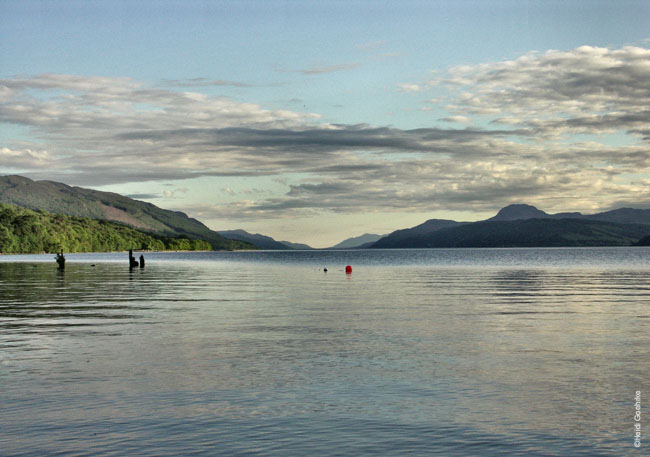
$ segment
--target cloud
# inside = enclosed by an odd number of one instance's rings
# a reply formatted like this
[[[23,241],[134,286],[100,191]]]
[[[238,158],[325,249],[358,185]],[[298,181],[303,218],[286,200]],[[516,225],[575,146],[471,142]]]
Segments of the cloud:
[[[441,120],[445,122],[454,123],[468,124],[472,123],[472,119],[466,116],[457,115],[455,116],[451,116],[440,119]]]
[[[43,149],[37,150],[27,148],[15,149],[4,147],[0,147],[0,167],[24,169],[46,167],[50,161],[51,157],[48,151]]]
[[[398,90],[402,92],[412,93],[414,92],[418,92],[421,90],[421,86],[417,84],[409,83],[401,83],[403,84],[398,84]]]
[[[538,134],[551,136],[576,133],[599,134],[622,130],[631,133],[645,136],[650,124],[648,107],[650,103],[650,49],[628,46],[618,49],[582,46],[572,50],[564,51],[552,50],[542,54],[533,53],[525,55],[515,60],[452,68],[448,77],[436,80],[462,88],[456,105],[459,112],[497,117],[496,122],[510,123],[512,119],[537,130]]]
[[[274,158],[285,160],[292,158],[309,157],[316,159],[315,154],[334,154],[347,150],[359,150],[389,153],[411,152],[454,153],[467,156],[471,149],[467,144],[478,140],[525,132],[505,130],[453,129],[424,128],[409,130],[404,130],[393,128],[348,125],[344,126],[304,127],[296,128],[269,128],[265,129],[244,127],[236,127],[213,129],[192,128],[165,130],[141,130],[120,134],[115,139],[119,141],[141,144],[179,144],[197,150],[201,148],[224,149],[237,148],[240,154],[247,155],[262,156],[264,151],[275,152]]]
[[[224,97],[211,97],[200,93],[151,88],[126,78],[106,78],[59,75],[43,75],[30,79],[0,79],[0,87],[11,92],[0,105],[0,121],[33,126],[43,131],[63,136],[67,134],[80,133],[97,137],[104,126],[109,132],[126,131],[135,128],[160,128],[165,125],[171,128],[210,126],[237,126],[242,124],[255,125],[291,125],[313,116],[282,110],[266,110],[255,104],[238,102]],[[40,94],[32,95],[33,90],[40,90],[43,96],[39,98]]]
[[[639,175],[650,168],[650,150],[646,143],[650,134],[650,58],[646,49],[625,47],[617,50],[583,47],[572,50],[530,54],[515,60],[455,68],[437,80],[437,90],[450,89],[449,115],[440,120],[460,124],[460,128],[429,127],[412,129],[362,124],[327,124],[316,114],[267,109],[259,105],[182,89],[154,87],[129,78],[86,77],[71,75],[44,75],[0,80],[0,121],[29,128],[33,141],[5,138],[0,147],[1,166],[24,170],[29,177],[58,180],[79,186],[187,179],[203,176],[251,177],[255,191],[238,190],[223,204],[188,209],[221,218],[293,217],[304,214],[430,211],[440,210],[491,211],[510,203],[527,202],[551,211],[600,209],[619,201],[635,201],[642,206],[650,206],[650,189]],[[273,190],[257,189],[265,179],[274,181]],[[473,120],[484,128],[462,126]],[[198,78],[195,88],[209,81]]]
[[[586,144],[569,148],[534,146],[525,154],[517,155],[512,152],[521,152],[518,145],[501,142],[503,153],[499,158],[477,157],[468,161],[454,160],[446,158],[410,157],[386,162],[378,158],[371,163],[365,162],[344,167],[334,166],[314,169],[311,177],[304,178],[301,183],[288,184],[286,194],[258,200],[244,200],[212,207],[212,214],[239,220],[279,217],[289,218],[322,212],[343,213],[401,212],[408,211],[426,212],[451,210],[485,212],[493,211],[509,203],[528,202],[550,211],[578,210],[587,212],[607,207],[609,201],[629,201],[632,194],[636,198],[634,206],[650,201],[650,187],[641,180],[629,182],[622,178],[650,164],[650,152],[642,148],[628,148],[615,157],[611,148]],[[607,161],[611,163],[604,165],[588,165]]]
[[[222,86],[228,86],[242,88],[249,88],[254,86],[250,84],[235,81],[223,80],[212,80],[205,78],[190,78],[192,79],[176,80],[164,80],[163,83],[170,86],[185,87],[199,87]]]
[[[46,90],[50,89],[63,90],[68,90],[82,92],[101,92],[114,95],[123,94],[141,87],[141,84],[130,78],[116,78],[96,76],[89,76],[58,74],[44,74],[30,78],[22,78],[4,79],[0,82],[0,86],[5,89],[18,90],[35,89]]]

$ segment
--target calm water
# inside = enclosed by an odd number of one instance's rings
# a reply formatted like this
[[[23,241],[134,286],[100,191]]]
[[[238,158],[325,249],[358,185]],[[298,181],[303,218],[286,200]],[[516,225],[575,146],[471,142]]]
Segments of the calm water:
[[[148,254],[146,269],[129,271],[126,254],[68,255],[65,274],[58,273],[52,256],[0,256],[0,455],[7,456],[91,455],[96,456],[293,455],[590,456],[645,455],[650,443],[650,413],[642,416],[643,438],[641,449],[633,448],[635,391],[642,391],[643,415],[650,391],[650,248],[612,248],[604,249],[538,249],[197,253]],[[351,276],[343,272],[346,263],[355,267]]]

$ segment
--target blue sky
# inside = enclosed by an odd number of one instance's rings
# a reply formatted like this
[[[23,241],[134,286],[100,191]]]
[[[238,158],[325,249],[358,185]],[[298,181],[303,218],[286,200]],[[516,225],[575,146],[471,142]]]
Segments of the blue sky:
[[[526,202],[548,211],[594,212],[620,206],[650,207],[649,185],[650,9],[645,1],[494,1],[290,1],[2,1],[0,13],[0,171],[123,193],[197,217],[214,229],[242,229],[320,247],[366,232],[385,233],[435,217],[474,220],[490,216],[508,203]]]

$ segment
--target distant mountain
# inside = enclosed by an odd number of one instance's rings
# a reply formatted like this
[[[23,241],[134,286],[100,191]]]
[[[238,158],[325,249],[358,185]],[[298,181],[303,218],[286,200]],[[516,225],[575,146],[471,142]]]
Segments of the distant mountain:
[[[638,241],[641,237],[650,233],[650,210],[643,210],[626,208],[590,215],[583,215],[579,213],[565,213],[549,214],[530,205],[518,204],[504,207],[493,217],[484,221],[469,223],[461,223],[453,221],[433,219],[413,228],[396,231],[374,243],[371,248],[405,248],[450,247],[560,246],[606,246],[629,245]]]
[[[383,235],[371,234],[367,233],[360,236],[349,238],[327,249],[349,249],[362,248],[375,242],[382,238]]]
[[[0,176],[0,203],[10,204],[31,209],[72,216],[106,220],[118,222],[149,232],[169,236],[183,235],[196,239],[203,239],[209,241],[215,249],[249,249],[255,247],[250,244],[229,240],[211,230],[199,221],[181,212],[161,209],[152,204],[136,200],[114,193],[93,190],[50,181],[36,181],[23,177],[15,176]]]
[[[398,230],[380,239],[369,247],[374,248],[392,248],[415,247],[422,243],[422,239],[442,229],[461,225],[462,223],[450,220],[431,219],[413,228]]]
[[[569,218],[604,221],[621,223],[636,224],[650,224],[650,209],[640,209],[624,208],[588,215],[584,215],[578,212],[566,212],[553,214],[549,214],[540,210],[533,206],[524,204],[514,204],[505,207],[498,212],[496,216],[492,217],[487,221],[512,220],[517,220],[537,218],[542,218],[565,219]]]
[[[490,221],[508,221],[537,218],[546,218],[551,216],[533,206],[525,204],[513,204],[502,208],[493,218],[487,219]]]
[[[650,225],[630,224],[623,224],[601,221],[573,219],[522,219],[511,221],[486,221],[464,224],[439,230],[408,239],[400,247],[407,248],[460,247],[552,247],[575,246],[629,246],[650,231]],[[383,247],[377,243],[372,248]]]
[[[300,244],[295,244],[288,242],[280,242],[268,236],[260,234],[252,234],[241,229],[236,230],[220,231],[218,233],[229,239],[241,241],[250,243],[262,249],[269,250],[307,249],[311,249],[309,246]]]
[[[281,241],[279,242],[287,246],[292,249],[297,250],[312,250],[315,249],[308,245],[300,243],[296,243],[287,241]]]

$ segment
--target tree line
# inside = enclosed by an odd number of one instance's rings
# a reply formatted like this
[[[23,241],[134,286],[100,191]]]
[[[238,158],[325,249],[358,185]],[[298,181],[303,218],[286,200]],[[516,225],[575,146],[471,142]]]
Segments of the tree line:
[[[184,236],[172,237],[143,232],[124,225],[104,220],[76,217],[39,211],[33,211],[25,208],[7,204],[0,204],[0,253],[9,254],[52,253],[62,250],[66,252],[99,252],[122,251],[131,249],[156,250],[212,250],[213,246],[208,241],[197,239],[190,239]]]

